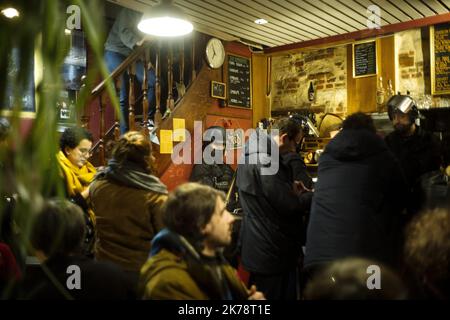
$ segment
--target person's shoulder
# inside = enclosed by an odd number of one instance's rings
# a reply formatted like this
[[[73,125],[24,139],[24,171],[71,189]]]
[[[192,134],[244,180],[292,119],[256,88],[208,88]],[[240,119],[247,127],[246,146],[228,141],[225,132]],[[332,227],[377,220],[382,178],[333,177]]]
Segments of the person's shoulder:
[[[287,163],[295,162],[299,161],[303,163],[303,159],[302,158],[298,153],[294,152],[288,152],[280,155],[280,156],[286,164]]]
[[[189,273],[186,261],[169,250],[163,249],[147,261],[141,269],[141,284],[143,287],[143,293],[144,299],[192,299],[196,297],[205,299],[202,292]]]
[[[425,141],[434,142],[439,140],[437,136],[432,132],[424,130],[423,129],[419,127],[417,136],[422,140]]]
[[[156,205],[160,205],[166,201],[168,196],[169,195],[157,192],[152,191],[148,191],[146,195],[146,200],[147,204],[151,206]]]
[[[159,273],[163,271],[168,272],[166,271],[187,269],[187,265],[184,259],[180,256],[166,249],[162,249],[161,251],[149,258],[140,271],[143,273],[150,273],[154,274]]]
[[[399,136],[400,137],[395,130],[391,132],[384,137],[384,140],[388,145],[394,141],[395,141],[399,140]]]

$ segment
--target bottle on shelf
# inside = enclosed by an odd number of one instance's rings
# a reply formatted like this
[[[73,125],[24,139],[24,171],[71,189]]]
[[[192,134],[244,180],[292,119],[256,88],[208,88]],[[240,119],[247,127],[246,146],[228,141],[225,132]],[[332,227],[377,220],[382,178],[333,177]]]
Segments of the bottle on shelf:
[[[311,80],[310,82],[308,92],[308,99],[311,103],[314,99],[315,94],[313,84]]]
[[[395,93],[393,89],[392,82],[392,81],[390,78],[388,81],[387,96],[388,99],[392,97]]]
[[[382,77],[379,78],[379,83],[377,87],[376,98],[377,108],[377,112],[380,113],[384,112],[385,100],[385,91],[383,87]]]

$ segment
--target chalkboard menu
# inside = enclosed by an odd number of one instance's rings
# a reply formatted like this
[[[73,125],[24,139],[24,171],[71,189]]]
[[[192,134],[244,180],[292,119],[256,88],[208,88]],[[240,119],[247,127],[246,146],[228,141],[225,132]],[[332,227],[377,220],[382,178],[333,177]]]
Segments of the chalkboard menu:
[[[352,53],[353,61],[353,78],[372,76],[377,74],[376,47],[376,40],[372,40],[368,41],[356,43],[353,44],[353,55]]]
[[[450,94],[450,22],[433,26],[430,29],[430,35],[431,79],[432,95],[446,94]]]
[[[228,87],[228,106],[237,107],[247,108],[251,109],[251,62],[250,58],[247,58],[238,56],[228,55],[227,71]]]

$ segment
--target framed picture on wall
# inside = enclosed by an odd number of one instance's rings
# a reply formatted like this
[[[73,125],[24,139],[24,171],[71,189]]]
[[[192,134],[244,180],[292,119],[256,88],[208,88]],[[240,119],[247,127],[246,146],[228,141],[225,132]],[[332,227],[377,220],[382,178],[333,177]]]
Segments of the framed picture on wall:
[[[450,46],[450,22],[436,25],[430,27],[430,56],[431,78],[431,87],[432,95],[450,94],[450,53],[448,49]]]
[[[211,95],[212,97],[224,100],[226,99],[226,84],[224,83],[219,82],[215,81],[212,81],[211,84]]]

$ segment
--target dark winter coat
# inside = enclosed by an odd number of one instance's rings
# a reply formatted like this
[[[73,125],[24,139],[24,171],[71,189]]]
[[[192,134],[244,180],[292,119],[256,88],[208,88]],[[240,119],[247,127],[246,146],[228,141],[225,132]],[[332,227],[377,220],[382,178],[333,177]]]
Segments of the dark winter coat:
[[[394,131],[389,134],[385,139],[386,144],[400,162],[400,165],[404,172],[408,186],[410,200],[407,205],[409,214],[412,215],[418,212],[423,205],[421,184],[425,174],[434,171],[439,170],[441,162],[440,145],[436,137],[431,133],[423,131],[419,126],[412,136],[406,137],[401,136],[398,132]],[[409,216],[407,220],[411,218]]]
[[[437,170],[439,169],[441,161],[440,156],[440,149],[438,139],[432,134],[424,131],[418,127],[415,132],[411,137],[403,137],[396,131],[391,132],[385,139],[386,144],[399,161],[402,168],[403,168],[408,185],[411,189],[418,181],[418,178],[425,173]]]
[[[237,184],[240,200],[244,213],[241,232],[241,241],[242,247],[241,254],[243,266],[250,272],[262,274],[271,274],[282,273],[290,270],[296,265],[301,252],[302,228],[302,217],[309,208],[311,197],[310,193],[299,196],[294,193],[292,176],[290,170],[279,157],[271,160],[270,155],[277,146],[269,137],[262,132],[258,132],[259,137],[264,140],[267,146],[266,151],[251,147],[247,142],[244,153],[245,164],[239,164],[237,172]],[[272,175],[261,175],[261,169],[274,165],[273,161],[278,162],[279,167],[277,172]],[[256,164],[251,164],[250,160],[255,160],[260,159]]]
[[[398,162],[378,135],[367,130],[347,130],[342,131],[329,143],[319,159],[318,178],[315,188],[307,234],[305,261],[305,267],[338,259],[353,256],[365,257],[390,263],[393,258],[396,241],[395,236],[400,234],[397,224],[397,220],[404,202],[406,186]]]

